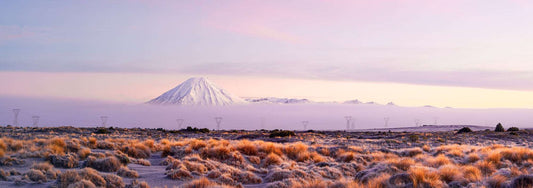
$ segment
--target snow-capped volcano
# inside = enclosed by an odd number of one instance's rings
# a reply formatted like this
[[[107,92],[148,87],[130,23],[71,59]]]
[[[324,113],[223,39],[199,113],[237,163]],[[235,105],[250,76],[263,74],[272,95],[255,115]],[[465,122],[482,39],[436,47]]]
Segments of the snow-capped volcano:
[[[189,79],[172,89],[164,93],[158,97],[147,102],[149,104],[165,104],[188,105],[218,106],[225,105],[238,104],[247,103],[244,100],[229,93],[222,89],[221,89],[205,78],[201,77],[196,77]]]

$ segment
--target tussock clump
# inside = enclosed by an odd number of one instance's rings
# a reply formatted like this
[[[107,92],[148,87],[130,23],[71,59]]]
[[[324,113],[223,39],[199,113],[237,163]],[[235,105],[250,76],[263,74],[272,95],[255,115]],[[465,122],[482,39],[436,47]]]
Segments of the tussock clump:
[[[90,181],[83,179],[79,181],[69,185],[68,188],[96,188],[96,186]]]
[[[67,141],[66,142],[66,151],[70,152],[74,152],[74,153],[78,152],[80,148],[81,148],[80,143],[78,139],[72,139]]]
[[[83,179],[90,181],[94,184],[99,187],[106,186],[106,182],[104,178],[95,170],[91,168],[85,168],[83,169],[78,171],[78,175]]]
[[[447,164],[449,165],[444,165],[440,167],[439,166],[438,172],[440,176],[441,180],[445,181],[447,183],[458,180],[459,179],[463,177],[462,171],[457,167],[458,166]]]
[[[401,155],[405,157],[413,157],[415,156],[423,153],[423,150],[419,148],[410,148],[412,149],[407,149],[401,152]]]
[[[189,161],[184,161],[183,163],[186,168],[190,171],[192,172],[196,172],[200,174],[202,174],[206,173],[208,169],[201,163]]]
[[[469,164],[477,162],[480,158],[478,154],[474,153],[472,153],[468,154],[465,158],[465,163]]]
[[[134,145],[126,146],[122,148],[122,152],[126,153],[127,154],[131,157],[136,158],[141,158],[145,159],[150,157],[151,156],[151,152],[150,148],[143,144],[136,144]]]
[[[272,182],[279,181],[290,178],[295,178],[293,174],[290,170],[284,169],[277,169],[275,170],[271,170],[271,171],[267,176],[265,179],[267,182]]]
[[[332,179],[336,180],[341,178],[343,176],[342,172],[338,169],[333,167],[325,166],[326,167],[315,168],[314,171],[317,171],[321,176],[325,178]]]
[[[436,157],[432,158],[429,158],[427,161],[428,166],[434,167],[437,168],[444,165],[451,164],[452,162],[451,160],[444,155],[442,154],[441,154]]]
[[[278,155],[279,156],[283,155],[282,147],[280,144],[269,142],[259,141],[259,151],[263,153],[268,154],[273,153]]]
[[[77,151],[79,158],[84,159],[91,154],[91,149],[83,147],[83,149],[82,147],[79,151],[78,149],[78,153]]]
[[[388,163],[398,168],[399,169],[406,171],[412,166],[416,163],[415,162],[413,159],[409,158],[403,158],[399,159],[390,159],[389,158]]]
[[[257,146],[256,146],[251,142],[248,140],[242,140],[236,145],[237,150],[243,154],[248,155],[257,155],[258,153],[258,151]]]
[[[259,157],[255,156],[249,156],[248,159],[249,162],[253,164],[259,165],[261,163],[261,159]]]
[[[52,179],[56,179],[60,172],[59,170],[53,169],[53,166],[47,162],[45,162],[43,163],[33,164],[31,168],[32,169],[38,170],[42,172],[42,173],[46,175],[47,179],[51,180]]]
[[[5,153],[7,149],[7,145],[4,143],[3,139],[0,139],[0,158],[5,156]]]
[[[264,159],[263,160],[262,165],[263,167],[267,167],[271,165],[280,165],[283,161],[277,154],[271,153]]]
[[[506,187],[509,185],[505,182],[509,179],[507,177],[500,175],[493,175],[495,176],[491,176],[487,181],[488,188],[489,187],[499,188],[502,187]]]
[[[388,179],[388,184],[394,187],[401,187],[405,188],[409,187],[413,187],[414,181],[412,177],[408,174],[406,173],[402,173],[400,174],[396,174],[392,176]]]
[[[424,145],[422,148],[422,150],[426,152],[430,152],[431,151],[431,147],[428,145]]]
[[[145,166],[151,166],[151,165],[150,161],[149,161],[145,159],[137,159],[133,161],[135,162],[133,163]]]
[[[51,139],[47,147],[49,151],[53,154],[58,154],[60,155],[65,153],[66,147],[67,145],[64,139],[57,137]]]
[[[8,181],[9,176],[11,175],[9,172],[5,171],[2,169],[0,169],[0,181]]]
[[[69,185],[79,181],[83,179],[79,176],[77,171],[75,170],[69,170],[67,171],[62,173],[59,177],[57,181],[58,186],[61,188],[65,188],[69,186]]]
[[[74,154],[70,153],[68,154],[63,156],[61,155],[49,155],[47,159],[50,163],[56,167],[61,168],[73,168],[78,167],[79,161],[78,157]]]
[[[415,187],[443,187],[444,183],[440,180],[440,176],[437,171],[426,167],[412,167],[414,168],[410,168],[408,172],[412,178],[414,183]]]
[[[106,182],[106,186],[109,188],[120,188],[125,187],[125,183],[123,182],[122,178],[116,175],[112,174],[107,174],[103,176]]]
[[[96,187],[113,187],[112,184],[108,184],[107,182],[96,170],[88,168],[85,168],[81,170],[69,170],[61,174],[58,179],[57,182],[58,187],[61,188],[85,186]]]
[[[143,181],[139,182],[138,180],[133,180],[131,184],[126,185],[126,188],[150,188],[150,187],[147,182]]]
[[[124,177],[131,178],[137,178],[139,177],[138,173],[134,170],[132,170],[127,167],[119,167],[121,168],[117,171],[117,175]]]
[[[396,167],[381,163],[380,163],[378,164],[377,164],[371,168],[360,171],[356,173],[355,178],[355,179],[360,181],[362,183],[368,183],[369,181],[370,180],[375,178],[382,174],[395,174],[401,171]]]
[[[173,169],[171,170],[166,172],[168,178],[172,179],[185,180],[189,180],[193,178],[192,174],[187,170],[185,169]]]
[[[367,183],[363,186],[367,187],[376,188],[383,188],[387,187],[388,179],[389,181],[390,175],[388,174],[380,174],[367,181]]]
[[[496,168],[493,162],[489,161],[482,160],[484,161],[478,161],[475,165],[485,176],[489,176],[493,173],[495,172]]]
[[[30,180],[35,182],[42,183],[47,182],[47,180],[46,176],[42,171],[33,169],[29,169],[31,170],[25,174],[29,179]]]
[[[348,163],[349,162],[353,161],[356,157],[356,153],[352,152],[344,152],[343,150],[339,150],[337,156],[337,161],[342,162]]]
[[[96,144],[96,148],[100,149],[113,150],[115,149],[115,144],[111,142],[107,141],[98,141]]]
[[[116,157],[112,156],[104,158],[98,159],[92,156],[89,156],[86,161],[86,166],[89,167],[93,168],[99,171],[108,172],[114,172],[118,170],[120,168],[121,164],[119,160]]]
[[[221,185],[209,180],[210,179],[205,178],[201,178],[187,183],[180,186],[182,188],[212,188],[216,187],[221,188],[226,188],[230,186]]]
[[[522,175],[517,177],[511,181],[511,187],[516,188],[529,188],[533,187],[533,176],[531,175]]]
[[[297,160],[302,155],[308,155],[307,149],[308,151],[308,147],[306,144],[299,142],[295,143],[294,143],[286,147],[285,148],[285,152],[288,157],[293,160]]]
[[[469,165],[469,166],[462,166],[463,176],[467,181],[472,182],[477,182],[482,180],[483,176],[482,172],[478,168]]]

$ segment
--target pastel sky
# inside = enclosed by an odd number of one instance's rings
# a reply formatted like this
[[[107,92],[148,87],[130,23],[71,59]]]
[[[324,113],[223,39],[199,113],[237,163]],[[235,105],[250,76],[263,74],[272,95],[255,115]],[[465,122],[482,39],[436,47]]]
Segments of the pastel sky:
[[[310,1],[149,1],[143,0],[121,1],[20,1],[0,1],[0,76],[1,96],[62,97],[128,102],[142,102],[169,89],[190,76],[208,76],[218,84],[240,96],[258,97],[263,95],[270,96],[310,98],[321,101],[354,99],[373,100],[384,103],[390,101],[410,106],[427,104],[462,107],[533,107],[533,2],[524,0],[460,0],[426,0]],[[41,92],[35,93],[35,87],[44,88]]]

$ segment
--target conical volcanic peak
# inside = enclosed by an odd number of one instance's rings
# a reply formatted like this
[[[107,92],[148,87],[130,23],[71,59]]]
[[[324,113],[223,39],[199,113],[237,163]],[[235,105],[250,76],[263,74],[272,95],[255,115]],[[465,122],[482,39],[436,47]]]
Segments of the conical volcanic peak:
[[[203,77],[194,77],[189,79],[172,89],[164,93],[158,97],[147,102],[147,103],[152,104],[161,104],[184,105],[193,105],[212,106],[216,106],[247,103],[244,100],[229,93],[218,87],[207,79]]]

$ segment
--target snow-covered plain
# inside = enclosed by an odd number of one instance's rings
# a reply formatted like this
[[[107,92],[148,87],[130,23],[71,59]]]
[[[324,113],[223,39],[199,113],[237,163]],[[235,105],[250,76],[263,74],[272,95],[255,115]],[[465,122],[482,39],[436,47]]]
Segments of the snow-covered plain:
[[[417,107],[407,107],[371,104],[257,104],[214,106],[186,106],[164,105],[134,104],[118,104],[90,101],[61,100],[57,99],[38,99],[1,97],[0,102],[0,125],[13,124],[13,114],[11,109],[20,107],[19,123],[24,126],[32,126],[32,115],[41,116],[39,126],[61,126],[68,125],[82,127],[101,125],[100,116],[109,116],[107,126],[178,129],[176,119],[184,119],[183,127],[190,126],[213,129],[217,126],[213,117],[223,117],[221,128],[226,129],[303,129],[301,121],[309,121],[307,129],[324,130],[344,130],[346,126],[345,116],[353,116],[355,129],[383,128],[385,123],[384,118],[389,117],[388,127],[406,127],[414,126],[418,119],[419,125],[428,124],[434,124],[435,120],[440,124],[451,125],[455,124],[468,125],[494,126],[499,122],[503,123],[505,127],[515,126],[520,127],[533,127],[533,109],[468,109]]]

